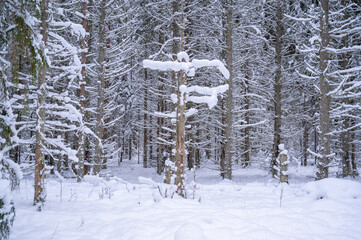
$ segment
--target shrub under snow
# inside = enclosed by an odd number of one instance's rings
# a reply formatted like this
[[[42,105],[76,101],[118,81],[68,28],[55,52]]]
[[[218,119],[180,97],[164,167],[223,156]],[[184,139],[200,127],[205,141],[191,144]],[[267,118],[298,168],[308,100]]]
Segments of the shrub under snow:
[[[321,180],[307,183],[303,186],[302,190],[308,194],[314,199],[322,199],[324,198],[337,200],[338,199],[354,199],[361,198],[361,183],[349,180],[344,179],[330,178]]]
[[[8,180],[2,179],[0,179],[0,240],[4,240],[9,238],[11,227],[13,223],[15,216],[15,210],[14,205],[11,198],[10,188],[10,184]]]

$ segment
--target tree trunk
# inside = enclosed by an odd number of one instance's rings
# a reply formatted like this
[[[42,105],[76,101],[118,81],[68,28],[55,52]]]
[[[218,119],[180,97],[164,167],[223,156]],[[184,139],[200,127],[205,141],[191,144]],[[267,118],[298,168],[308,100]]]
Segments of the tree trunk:
[[[300,163],[304,166],[307,166],[307,161],[308,153],[307,148],[308,150],[308,141],[309,131],[310,127],[308,122],[307,122],[304,118],[302,122],[303,130],[302,144],[302,148],[303,154],[302,152],[303,157],[303,161]],[[306,113],[307,110],[306,105],[306,96],[304,96],[303,108],[303,112]]]
[[[176,129],[176,143],[175,172],[175,182],[174,182],[177,187],[177,192],[180,196],[185,197],[184,186],[186,157],[185,134],[185,128],[186,118],[185,114],[186,110],[186,94],[180,91],[180,86],[186,85],[186,73],[182,70],[178,72],[177,101],[176,124],[177,122]],[[182,14],[181,45],[181,51],[184,51],[184,1],[182,0]],[[185,59],[181,59],[181,61],[185,62]]]
[[[276,43],[275,50],[276,54],[275,59],[276,67],[274,87],[274,109],[275,111],[274,116],[273,149],[272,160],[272,164],[271,168],[273,177],[277,176],[277,170],[273,167],[277,164],[277,160],[279,153],[279,149],[278,147],[281,141],[281,120],[282,108],[281,104],[282,78],[282,36],[283,38],[282,21],[283,16],[282,9],[282,4],[281,0],[277,0],[276,25]]]
[[[84,159],[84,173],[85,175],[89,173],[90,173],[91,167],[91,151],[90,142],[89,137],[85,136],[84,143],[85,154]],[[87,45],[87,53],[92,53],[93,51],[93,34],[94,36],[93,29],[93,19],[90,14],[89,19],[86,19],[87,33],[88,33],[86,47]],[[93,0],[88,0],[87,8],[87,12],[91,11],[94,7],[94,5]],[[85,107],[89,106],[89,92],[85,90],[85,97],[84,104],[85,102]],[[84,115],[84,120],[83,118],[84,123],[89,122],[90,114],[84,109],[85,110]],[[86,85],[90,85],[91,81],[90,77],[86,74],[85,77],[86,81]],[[92,62],[91,58],[87,57],[86,58],[86,63],[89,64]]]
[[[172,25],[173,31],[173,38],[172,53],[175,61],[178,57],[176,56],[179,51],[179,45],[177,40],[175,39],[179,38],[179,24],[176,17],[174,17]],[[166,169],[165,178],[164,182],[169,184],[170,182],[171,184],[171,176],[173,175],[172,170],[170,166],[167,166]],[[174,16],[177,14],[179,10],[179,2],[178,0],[174,0],[172,3],[173,13]],[[175,156],[173,153],[173,149],[177,148],[173,144],[170,148],[170,161],[174,163],[175,161]],[[172,76],[173,85],[177,85],[177,73],[173,71]],[[172,134],[171,141],[176,142],[176,136],[172,131]],[[176,107],[175,105],[174,108]]]
[[[35,178],[34,201],[34,205],[38,205],[38,211],[40,211],[42,203],[45,201],[45,185],[44,181],[45,175],[45,167],[44,144],[43,136],[45,133],[44,129],[45,123],[45,110],[44,108],[46,96],[45,89],[47,73],[47,63],[43,60],[39,68],[38,81],[38,92],[37,115],[36,140],[35,153]],[[48,0],[41,0],[41,32],[43,44],[44,49],[43,53],[45,54],[45,50],[47,46],[48,36]],[[43,59],[46,59],[44,55]]]
[[[158,139],[164,137],[163,132],[164,118],[162,117],[157,117],[157,141],[156,139],[157,145],[156,157],[157,163],[157,172],[160,176],[161,175],[164,169],[164,158],[163,156],[164,146],[162,142]],[[162,96],[164,93],[164,83],[163,78],[164,80],[164,74],[160,73],[158,77],[158,93],[159,95],[157,101],[157,111],[160,112],[164,112],[164,101]],[[163,37],[159,37],[159,43],[163,44],[165,42],[164,41]]]
[[[222,147],[221,162],[221,177],[228,179],[232,179],[232,155],[233,151],[232,146],[232,138],[233,116],[233,70],[232,72],[233,64],[233,49],[232,45],[233,23],[233,4],[232,0],[224,0],[223,7],[226,12],[223,21],[224,40],[226,45],[223,52],[223,56],[226,62],[226,65],[230,74],[228,81],[229,88],[226,100],[225,108],[226,112],[222,119],[225,126],[225,142]]]
[[[134,136],[130,135],[128,141],[128,160],[131,161],[132,159],[132,150],[133,146],[132,145],[133,137]]]
[[[163,150],[163,145],[162,143],[158,141],[157,147],[157,173],[160,175],[163,171],[164,167]],[[157,128],[157,135],[159,138],[163,138],[163,124],[164,120],[162,117],[158,117],[157,120],[158,125]],[[164,104],[162,99],[160,97],[158,100],[158,112],[163,112],[164,110],[163,106]],[[160,78],[161,86],[162,84],[163,86],[162,78],[161,76]],[[162,86],[159,89],[160,92],[162,92],[163,88]]]
[[[351,142],[350,131],[347,130],[350,126],[350,118],[347,113],[346,116],[342,116],[342,128],[343,130],[341,134],[342,154],[342,177],[346,177],[351,175],[352,168],[351,163],[350,144]],[[342,54],[341,69],[348,69],[350,54],[348,53],[344,53],[346,54]],[[345,49],[349,46],[348,41],[349,43],[349,39],[347,34],[344,35],[342,39],[342,44]],[[344,11],[343,14],[343,18],[346,22],[349,19],[350,15],[347,9],[347,8],[346,7]],[[345,105],[351,105],[350,101],[347,97],[343,101],[344,106]],[[349,1],[347,0],[342,0],[342,5],[345,7],[347,6]]]
[[[80,86],[79,98],[80,100],[80,113],[82,116],[82,125],[84,125],[85,113],[85,93],[86,75],[86,71],[85,67],[86,61],[86,48],[87,48],[85,35],[81,42],[82,53],[81,56],[82,65],[81,75],[82,77],[79,84]],[[83,128],[83,126],[80,126],[81,128],[79,132],[79,139],[78,158],[77,181],[80,182],[82,181],[84,174],[84,170],[85,148],[85,134]],[[83,29],[86,31],[87,27],[87,21],[86,17],[87,11],[87,1],[83,1],[82,5],[82,11],[83,15],[82,24]]]
[[[107,126],[110,121],[110,117],[109,116],[105,111],[104,114],[105,115],[103,119],[104,123],[103,130],[103,136],[102,140],[104,145],[106,143],[109,137],[109,135],[111,135],[110,131],[109,126]],[[104,85],[104,94],[110,86],[110,81],[109,76],[107,76],[110,70],[109,64],[110,60],[107,56],[105,59],[105,64]],[[111,51],[111,40],[109,36],[105,39],[106,45],[106,51]],[[101,161],[101,169],[107,169],[107,158],[103,157]],[[108,98],[104,95],[104,109],[109,103],[109,102]],[[108,27],[104,27],[107,29],[107,32],[111,32],[111,26],[109,22],[108,23],[104,22],[107,26]],[[104,7],[104,12],[107,12],[107,9],[112,8],[109,4],[108,7]],[[103,155],[104,157],[104,152],[108,148],[103,148]]]
[[[356,140],[356,134],[354,129],[353,129],[350,135],[351,135],[351,158],[352,172],[352,176],[355,177],[358,175],[356,160],[356,145],[354,141]],[[352,123],[353,124],[355,124],[353,120]]]
[[[99,173],[101,169],[103,154],[103,148],[102,143],[104,132],[104,101],[105,75],[106,43],[106,38],[105,40],[106,32],[106,26],[105,22],[106,12],[105,10],[107,1],[103,0],[100,3],[100,10],[99,33],[99,38],[98,45],[99,43],[98,52],[98,93],[97,108],[96,131],[96,136],[97,136],[95,148],[95,152],[93,172],[95,175]]]
[[[179,195],[184,197],[184,181],[186,153],[185,142],[185,124],[186,120],[185,111],[186,109],[185,94],[180,91],[179,87],[186,84],[186,74],[181,70],[178,74],[178,84],[177,99],[178,99],[177,106],[177,118],[176,141],[176,159],[175,163],[176,171],[175,184],[177,187],[177,192]]]
[[[319,157],[317,162],[318,172],[316,173],[317,179],[322,179],[328,177],[328,172],[329,164],[331,159],[330,152],[331,137],[330,132],[330,97],[328,94],[330,89],[329,84],[327,73],[327,69],[329,58],[329,54],[326,48],[328,47],[329,43],[329,4],[328,0],[320,0],[321,4],[320,26],[321,34],[320,64],[320,90],[321,94],[320,103],[320,123],[319,146],[319,153],[322,155]]]
[[[280,182],[283,183],[288,183],[288,165],[287,158],[288,158],[287,154],[281,153],[279,157],[280,163]]]
[[[148,157],[147,153],[148,153],[147,149],[148,145],[148,139],[147,132],[148,134],[147,125],[147,115],[146,113],[148,109],[147,98],[147,87],[148,87],[146,83],[147,83],[148,76],[147,69],[145,69],[144,72],[144,79],[145,83],[143,100],[144,104],[143,123],[143,167],[146,168],[148,167]]]
[[[250,164],[250,154],[251,150],[250,133],[250,126],[249,128],[250,120],[250,116],[249,112],[250,104],[250,100],[248,96],[247,96],[249,92],[249,79],[250,77],[248,73],[248,60],[245,65],[245,69],[246,73],[244,84],[245,90],[245,100],[244,98],[245,104],[245,108],[244,106],[245,114],[245,122],[246,126],[244,129],[244,139],[245,137],[244,144],[244,154],[243,167],[248,167]]]
[[[195,152],[194,163],[197,168],[200,168],[200,151],[199,147],[200,137],[200,133],[201,131],[199,129],[199,124],[196,123],[196,127],[197,129],[195,138],[196,144],[197,148],[196,146]]]

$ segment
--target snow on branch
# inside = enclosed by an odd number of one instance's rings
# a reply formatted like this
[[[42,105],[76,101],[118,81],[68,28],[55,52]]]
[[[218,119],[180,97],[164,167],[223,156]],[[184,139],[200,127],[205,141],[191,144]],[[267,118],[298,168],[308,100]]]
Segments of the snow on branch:
[[[148,68],[153,70],[166,71],[184,71],[187,75],[191,77],[195,75],[195,70],[204,67],[216,67],[222,74],[226,79],[229,79],[230,75],[229,71],[227,69],[221,61],[216,59],[214,60],[207,60],[203,59],[203,60],[194,59],[189,63],[189,55],[185,52],[181,52],[177,54],[177,61],[167,61],[161,62],[163,61],[144,60],[143,63],[144,68]]]
[[[359,72],[361,71],[361,66],[356,66],[358,67],[355,67],[347,69],[342,70],[338,70],[329,74],[329,75],[342,74],[352,73]]]
[[[189,101],[196,103],[204,103],[208,104],[209,109],[211,109],[215,106],[217,105],[218,100],[217,96],[227,91],[230,85],[226,84],[225,85],[221,85],[213,88],[197,86],[192,86],[188,87],[182,84],[179,88],[181,92],[187,94],[187,96],[186,100]],[[196,92],[203,95],[207,95],[205,96],[188,96],[188,94],[194,92]]]
[[[153,70],[166,71],[183,71],[188,72],[191,67],[192,67],[190,63],[179,62],[171,61],[167,61],[161,62],[163,61],[144,60],[143,63],[144,68],[148,68]]]
[[[201,68],[204,67],[217,67],[222,74],[226,79],[229,79],[230,75],[230,73],[229,72],[221,61],[216,59],[217,60],[200,60],[194,59],[193,58],[192,63],[195,69]]]

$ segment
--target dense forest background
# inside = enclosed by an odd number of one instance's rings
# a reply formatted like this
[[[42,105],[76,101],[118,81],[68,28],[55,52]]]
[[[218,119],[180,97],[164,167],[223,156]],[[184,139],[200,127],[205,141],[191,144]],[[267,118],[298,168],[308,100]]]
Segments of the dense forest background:
[[[199,168],[210,162],[217,166],[222,177],[231,179],[233,168],[255,166],[269,169],[276,177],[279,144],[283,144],[288,151],[289,160],[299,162],[304,166],[311,164],[317,166],[317,180],[328,177],[328,166],[339,166],[339,177],[355,176],[360,159],[361,91],[361,2],[357,0],[208,0],[201,1],[140,0],[84,1],[62,0],[1,0],[0,6],[0,155],[2,178],[12,179],[12,185],[15,189],[21,170],[35,173],[35,204],[45,200],[43,192],[45,174],[53,174],[82,179],[85,174],[97,174],[109,164],[118,164],[129,159],[135,159],[146,168],[155,168],[162,175],[175,159],[174,148],[177,133],[175,121],[169,115],[176,107],[171,95],[179,92],[178,73],[170,71],[162,72],[143,68],[143,59],[162,61],[177,61],[177,52],[186,51],[191,59],[220,59],[231,74],[226,80],[217,69],[199,69],[195,75],[187,78],[187,84],[209,87],[228,84],[230,89],[219,97],[217,106],[211,109],[205,104],[187,103],[187,109],[197,109],[187,118],[185,142],[187,147],[186,168]]]

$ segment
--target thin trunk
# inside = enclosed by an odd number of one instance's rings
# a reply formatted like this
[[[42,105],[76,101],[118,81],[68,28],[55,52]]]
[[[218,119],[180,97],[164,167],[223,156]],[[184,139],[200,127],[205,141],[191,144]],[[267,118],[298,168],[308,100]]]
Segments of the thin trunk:
[[[147,115],[146,113],[148,109],[147,98],[147,87],[148,87],[146,83],[148,78],[147,69],[145,69],[144,72],[144,76],[145,81],[143,101],[144,101],[144,105],[143,124],[143,167],[146,168],[148,167],[148,157],[147,155],[148,139],[147,132],[148,134],[147,125]]]
[[[42,62],[39,68],[38,81],[38,92],[37,115],[36,140],[35,153],[35,178],[34,201],[34,205],[38,205],[38,211],[40,211],[42,203],[45,201],[45,185],[44,181],[45,175],[45,167],[44,144],[43,136],[45,133],[44,129],[45,121],[45,110],[44,106],[46,97],[45,88],[47,73],[47,62]],[[47,46],[48,36],[48,0],[42,0],[41,3],[41,32],[44,50]]]
[[[316,154],[318,147],[318,138],[317,131],[317,127],[315,127],[314,130],[314,151]],[[317,165],[317,155],[316,157],[315,155],[314,160],[315,165]]]
[[[107,126],[110,121],[109,115],[108,115],[104,112],[104,121],[103,134],[103,138],[102,138],[104,145],[109,138],[110,132],[109,126]],[[110,80],[108,75],[107,77],[107,73],[108,73],[110,69],[109,64],[110,60],[107,56],[105,59],[105,68],[104,87],[104,93],[108,91],[107,90],[110,86]],[[111,41],[108,35],[108,38],[104,41],[106,41],[106,51],[110,51],[111,45]],[[107,169],[107,158],[103,157],[101,165],[102,170],[103,169]],[[104,96],[104,109],[109,103],[108,98]],[[111,32],[111,27],[110,23],[103,23],[108,25],[106,26],[108,32]],[[105,13],[107,9],[104,8]],[[103,148],[103,151],[105,151],[106,149]],[[104,152],[103,152],[103,156],[104,156]]]
[[[330,90],[329,84],[329,80],[327,74],[327,68],[329,60],[329,53],[326,48],[328,47],[330,38],[329,35],[329,4],[328,0],[320,0],[321,4],[320,26],[321,34],[320,64],[320,75],[319,79],[320,83],[320,90],[321,94],[320,103],[320,123],[319,146],[319,153],[322,155],[318,159],[317,163],[318,171],[316,174],[318,179],[323,179],[328,177],[328,172],[329,164],[331,159],[330,152],[331,137],[330,132],[330,97],[328,94]]]
[[[277,169],[273,168],[277,165],[277,159],[279,154],[279,150],[278,146],[280,145],[281,141],[281,120],[282,108],[281,104],[282,78],[282,36],[283,38],[282,21],[283,16],[282,9],[282,4],[281,0],[278,0],[277,2],[276,19],[277,17],[276,24],[276,43],[275,50],[276,54],[275,58],[276,62],[276,67],[274,87],[274,107],[275,111],[274,116],[274,128],[272,162],[271,169],[272,167],[272,173],[273,177],[277,176]]]
[[[302,152],[303,157],[303,161],[300,163],[304,166],[307,166],[307,161],[308,153],[307,148],[308,150],[308,143],[309,129],[310,127],[308,122],[307,122],[304,118],[302,122],[303,130],[302,144],[302,148],[303,154]],[[303,108],[303,112],[306,113],[307,109],[306,106],[306,96],[304,96]]]
[[[140,164],[140,139],[138,135],[137,140],[137,163]]]
[[[120,159],[120,162],[123,162],[124,157],[125,153],[125,131],[122,131],[122,136],[121,140],[122,148]]]
[[[187,161],[188,169],[190,170],[194,168],[194,147],[189,147],[189,151],[187,157]]]
[[[128,141],[128,157],[129,161],[132,160],[132,147],[133,149],[132,144],[133,138],[132,140],[132,135],[131,135]]]
[[[90,141],[88,137],[84,136],[85,137],[84,142],[85,155],[84,158],[84,173],[85,175],[91,172],[91,162]],[[86,19],[87,33],[88,33],[86,46],[87,46],[87,53],[92,53],[93,49],[93,41],[92,43],[94,33],[93,32],[93,19],[90,14],[89,19]],[[85,91],[85,96],[84,103],[86,109],[89,105],[89,91]],[[94,5],[93,0],[88,0],[87,8],[87,12],[91,11],[94,7]],[[89,122],[89,112],[87,112],[85,108],[84,110],[84,124],[88,122]],[[91,80],[89,76],[85,73],[85,77],[86,85],[90,86],[89,85],[91,84]],[[90,64],[92,62],[92,58],[86,57],[86,64]]]
[[[107,0],[102,0],[100,3],[100,10],[99,33],[99,38],[98,45],[99,43],[98,52],[98,91],[97,108],[96,131],[96,136],[97,136],[95,148],[94,166],[93,170],[94,176],[100,172],[102,163],[103,155],[103,149],[102,142],[104,135],[104,97],[105,79],[105,75],[106,45],[106,41],[105,37],[106,33],[106,26],[105,21],[106,13],[105,8]]]
[[[82,53],[81,55],[82,67],[81,74],[80,89],[79,95],[80,101],[80,113],[82,116],[82,124],[84,124],[85,114],[85,93],[86,75],[86,71],[85,67],[86,61],[86,49],[87,47],[86,42],[86,38],[84,37],[81,42]],[[85,135],[83,130],[83,126],[79,126],[82,128],[79,132],[79,139],[78,158],[77,181],[80,182],[82,181],[84,174],[84,170],[85,148]],[[82,24],[83,29],[86,30],[87,28],[87,21],[86,17],[87,11],[87,1],[83,1],[82,11],[83,15]]]
[[[197,128],[195,139],[196,142],[195,157],[194,161],[197,168],[200,168],[200,148],[199,150],[200,135],[199,124],[196,123],[196,130]]]
[[[153,158],[154,160],[153,151],[154,146],[153,142],[154,144],[152,137],[153,139],[153,128],[150,127],[149,130],[148,138],[150,143],[151,143],[149,147],[149,155],[150,165],[153,166]],[[149,119],[150,126],[153,126],[152,117],[150,114]]]
[[[250,126],[249,128],[250,120],[250,116],[249,112],[250,104],[250,98],[247,96],[249,92],[249,83],[250,77],[248,71],[249,66],[248,65],[248,61],[247,61],[245,66],[246,70],[245,69],[246,73],[244,84],[245,92],[245,99],[244,97],[245,105],[244,109],[245,111],[245,122],[246,126],[244,129],[244,138],[245,136],[244,145],[244,154],[243,167],[248,167],[250,164],[250,153],[251,149],[250,136]]]
[[[355,130],[352,130],[351,135],[351,158],[352,172],[352,176],[354,177],[358,175],[356,160],[356,146],[355,142],[356,138],[356,134]],[[352,121],[352,124],[354,124],[354,121]]]
[[[350,148],[350,132],[347,130],[350,126],[350,119],[347,115],[342,117],[342,126],[343,132],[341,133],[342,155],[342,173],[343,177],[351,176],[352,172]],[[350,55],[351,54],[347,53],[342,55],[341,68],[343,69],[348,69]],[[348,41],[349,43],[349,39],[347,34],[345,34],[345,35],[342,39],[342,44],[345,49],[349,46]],[[345,8],[345,9],[343,13],[343,18],[346,22],[348,20],[350,16],[348,11],[347,8]],[[343,101],[344,105],[350,105],[350,101],[347,97]],[[347,0],[342,0],[342,5],[345,7],[348,5],[349,1]]]
[[[350,146],[350,133],[346,130],[347,131],[344,130],[341,134],[342,154],[342,176],[345,177],[349,176],[351,173],[351,165]],[[345,117],[345,119],[343,119],[343,129],[348,129],[350,125],[350,121],[348,117]]]
[[[157,146],[156,154],[157,166],[157,172],[160,176],[162,173],[164,168],[164,164],[163,151],[164,146],[159,139],[159,138],[163,138],[163,132],[164,118],[162,117],[157,117]],[[164,90],[164,81],[163,83],[164,76],[161,72],[158,77],[158,89],[159,95],[157,101],[157,111],[160,112],[164,112],[164,106],[163,95],[162,97]],[[163,44],[164,42],[163,37],[159,37],[159,43]]]

